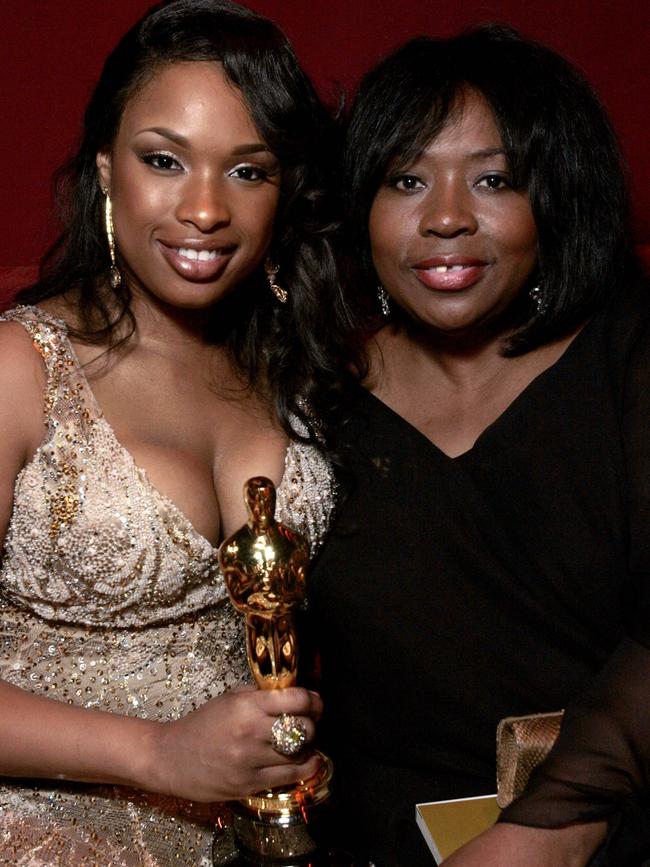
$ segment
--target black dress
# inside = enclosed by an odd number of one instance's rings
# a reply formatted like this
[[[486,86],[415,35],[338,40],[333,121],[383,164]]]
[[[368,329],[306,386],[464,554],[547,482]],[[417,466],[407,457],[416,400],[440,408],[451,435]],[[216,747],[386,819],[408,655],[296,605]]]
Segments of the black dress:
[[[465,454],[453,460],[371,394],[360,387],[352,416],[340,434],[354,476],[331,536],[311,573],[306,634],[319,647],[325,715],[321,727],[322,746],[335,761],[337,825],[348,845],[382,866],[432,864],[414,821],[414,803],[495,792],[495,729],[501,717],[571,708],[563,740],[530,789],[505,815],[510,822],[552,827],[583,818],[616,817],[640,804],[650,759],[650,582],[650,304],[645,287],[635,289],[589,322],[554,365],[536,378]],[[630,865],[641,862],[635,850]]]

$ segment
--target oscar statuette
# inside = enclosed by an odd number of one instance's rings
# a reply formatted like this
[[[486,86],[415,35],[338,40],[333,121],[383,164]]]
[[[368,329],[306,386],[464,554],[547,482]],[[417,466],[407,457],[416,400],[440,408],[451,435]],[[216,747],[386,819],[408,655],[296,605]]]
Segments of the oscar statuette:
[[[223,542],[218,551],[221,569],[232,604],[245,615],[248,662],[258,689],[282,689],[296,685],[298,657],[294,609],[304,601],[306,590],[306,572],[309,554],[307,542],[302,536],[275,520],[275,487],[268,478],[256,477],[248,480],[243,490],[249,516],[247,524]],[[318,847],[310,832],[319,807],[327,802],[333,763],[321,753],[321,766],[313,777],[290,786],[259,792],[232,804],[235,841],[240,854],[238,864],[287,866],[333,863],[317,856]],[[287,754],[300,751],[304,734],[289,715],[282,715],[273,725],[273,735]],[[214,863],[221,863],[217,857],[218,834],[215,840]]]

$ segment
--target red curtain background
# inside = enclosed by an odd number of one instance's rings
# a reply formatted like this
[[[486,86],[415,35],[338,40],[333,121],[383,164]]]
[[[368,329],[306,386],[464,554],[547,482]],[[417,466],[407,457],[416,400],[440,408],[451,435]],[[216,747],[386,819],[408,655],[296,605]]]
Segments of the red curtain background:
[[[630,167],[638,241],[650,241],[650,156],[647,142],[650,125],[650,4],[645,0],[537,0],[468,0],[453,4],[420,0],[249,0],[248,5],[278,21],[292,40],[305,66],[325,96],[335,93],[337,83],[351,92],[364,69],[408,37],[419,34],[448,35],[470,24],[491,21],[507,22],[553,47],[578,64],[596,88],[613,118]],[[50,214],[50,176],[74,145],[83,106],[105,56],[117,39],[151,4],[146,0],[0,0],[3,11],[0,39],[0,109],[2,120],[0,139],[0,268],[34,265],[53,233],[55,225]]]

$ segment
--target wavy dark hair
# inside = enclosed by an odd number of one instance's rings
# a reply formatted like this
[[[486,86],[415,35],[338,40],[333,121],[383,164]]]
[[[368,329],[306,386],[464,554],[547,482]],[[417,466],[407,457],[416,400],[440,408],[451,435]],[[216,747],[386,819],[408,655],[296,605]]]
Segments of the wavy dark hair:
[[[337,273],[330,241],[334,212],[330,193],[335,137],[333,120],[304,73],[286,37],[274,23],[252,11],[227,0],[174,0],[154,6],[127,32],[109,56],[86,109],[80,145],[75,155],[59,172],[55,180],[56,200],[63,205],[64,231],[43,258],[38,281],[17,296],[22,303],[33,303],[74,290],[78,299],[81,323],[76,336],[91,343],[108,339],[112,349],[129,338],[137,326],[130,311],[131,293],[127,279],[112,293],[109,305],[103,293],[110,263],[103,223],[103,200],[97,175],[96,154],[113,143],[126,105],[163,65],[192,61],[218,61],[229,80],[241,90],[261,136],[282,165],[282,179],[271,253],[280,270],[278,281],[287,289],[289,301],[280,306],[269,290],[261,267],[231,295],[219,303],[210,338],[227,346],[249,385],[269,394],[281,423],[292,438],[300,437],[290,419],[294,414],[307,426],[307,439],[317,440],[310,414],[329,420],[337,394],[336,329],[331,329],[328,295],[335,291]],[[121,267],[128,274],[127,262]]]
[[[367,329],[369,299],[378,284],[370,252],[367,221],[374,196],[392,164],[406,165],[423,152],[461,105],[464,93],[472,89],[484,97],[494,113],[515,186],[528,192],[538,233],[538,266],[535,280],[543,287],[545,310],[538,316],[532,304],[521,303],[518,328],[505,348],[506,354],[521,354],[569,331],[585,320],[623,286],[636,268],[631,250],[628,197],[625,172],[617,140],[604,109],[586,80],[569,62],[545,46],[524,38],[507,26],[493,24],[477,27],[451,39],[414,38],[377,65],[362,81],[350,114],[345,151],[344,195],[347,201],[347,224],[344,234],[354,279],[348,290]]]

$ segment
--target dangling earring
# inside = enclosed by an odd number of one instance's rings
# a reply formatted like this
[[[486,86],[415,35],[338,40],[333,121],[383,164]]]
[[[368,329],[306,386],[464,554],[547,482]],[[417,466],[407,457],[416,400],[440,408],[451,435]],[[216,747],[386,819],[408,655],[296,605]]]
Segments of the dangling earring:
[[[546,302],[543,290],[539,284],[530,289],[528,293],[535,307],[535,316],[542,316],[546,311],[548,306]]]
[[[111,286],[114,290],[121,284],[122,276],[117,266],[116,260],[114,231],[112,215],[112,202],[107,188],[102,187],[102,191],[105,196],[105,207],[104,211],[105,225],[111,264],[109,280]]]
[[[281,304],[284,304],[288,301],[288,294],[286,290],[275,282],[279,271],[279,266],[275,265],[270,259],[267,259],[264,266],[267,279],[271,290]]]
[[[380,283],[377,287],[377,293],[381,309],[382,315],[386,317],[390,316],[391,311],[389,301],[389,295]]]

